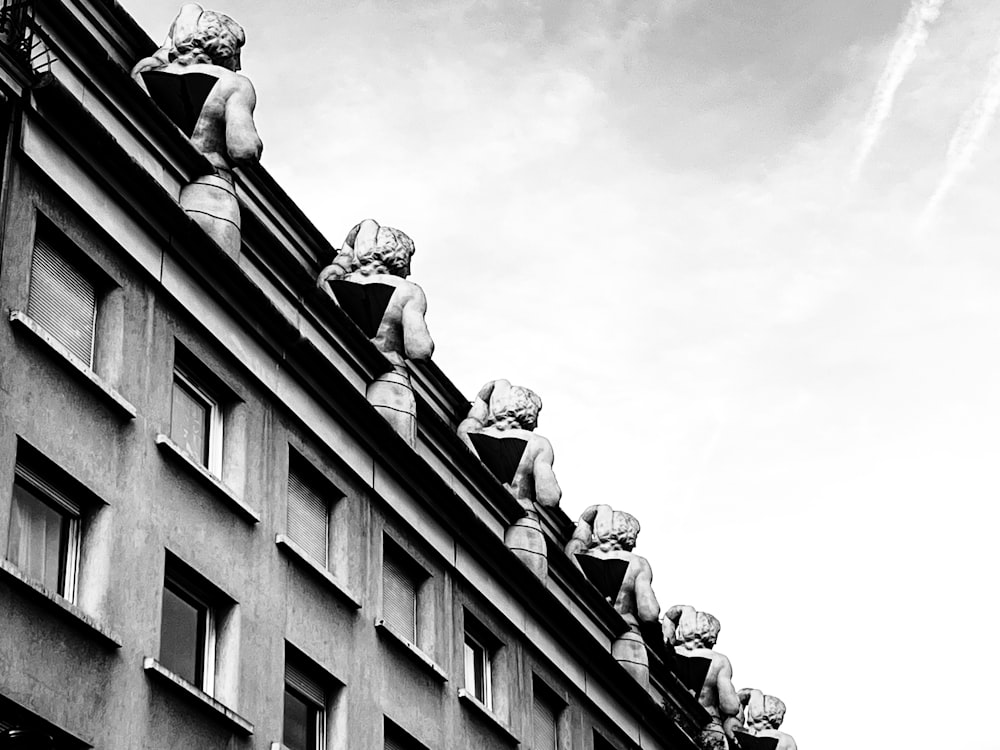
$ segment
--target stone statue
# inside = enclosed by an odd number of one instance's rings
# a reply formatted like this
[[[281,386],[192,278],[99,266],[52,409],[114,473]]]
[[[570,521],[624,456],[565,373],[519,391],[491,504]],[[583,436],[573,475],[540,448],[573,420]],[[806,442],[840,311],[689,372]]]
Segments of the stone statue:
[[[791,736],[778,730],[783,721],[786,710],[785,704],[775,696],[766,695],[760,690],[750,688],[740,690],[738,694],[741,708],[745,710],[746,724],[746,733],[753,737],[773,739],[777,742],[771,746],[776,750],[797,750],[797,745]],[[743,741],[743,745],[750,744]]]
[[[243,29],[230,17],[191,3],[182,6],[163,45],[151,56],[140,60],[130,74],[191,140],[212,165],[214,172],[200,176],[181,190],[180,203],[192,218],[230,255],[235,256],[241,248],[240,214],[234,186],[233,167],[259,162],[262,145],[252,118],[257,96],[250,81],[236,72],[240,69],[240,49],[245,40]]]
[[[410,271],[410,260],[415,251],[413,242],[406,234],[394,228],[382,226],[368,218],[349,232],[342,249],[333,262],[320,272],[317,281],[319,287],[328,291],[392,364],[392,369],[368,385],[367,398],[400,435],[413,447],[416,442],[416,401],[405,359],[429,359],[435,349],[425,321],[427,305],[423,289],[406,279]]]
[[[732,680],[732,668],[728,657],[713,650],[721,628],[719,620],[709,613],[701,612],[688,605],[676,605],[667,610],[662,621],[664,640],[676,649],[678,668],[690,670],[695,667],[694,662],[701,662],[706,671],[698,671],[700,686],[682,679],[696,694],[700,703],[711,717],[711,723],[702,732],[698,743],[706,750],[727,750],[727,737],[734,740],[734,729],[739,725],[740,701]]]
[[[632,552],[640,529],[637,519],[628,513],[613,510],[607,505],[593,505],[584,511],[565,550],[570,559],[596,584],[629,626],[629,630],[617,639],[612,646],[612,654],[642,686],[649,688],[649,668],[645,644],[641,632],[650,626],[659,629],[659,605],[651,585],[652,577],[651,567],[646,559]]]
[[[543,581],[547,575],[547,561],[546,546],[535,504],[556,508],[561,498],[561,491],[552,468],[554,457],[552,446],[547,439],[533,432],[542,406],[542,400],[530,389],[512,385],[506,380],[493,380],[481,388],[466,418],[459,424],[457,431],[462,440],[478,455],[497,478],[520,503],[525,512],[524,516],[506,530],[505,539],[507,546]]]

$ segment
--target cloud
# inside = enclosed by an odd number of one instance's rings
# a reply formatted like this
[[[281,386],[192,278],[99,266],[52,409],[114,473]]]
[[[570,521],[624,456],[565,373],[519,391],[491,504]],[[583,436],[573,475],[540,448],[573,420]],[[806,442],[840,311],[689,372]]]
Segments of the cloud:
[[[863,127],[861,139],[852,169],[852,180],[857,181],[871,152],[880,136],[891,114],[896,93],[917,56],[918,51],[927,41],[930,27],[938,18],[945,0],[914,0],[903,22],[882,74],[877,84]]]
[[[1000,48],[991,60],[985,81],[978,96],[964,113],[948,145],[945,168],[941,179],[926,206],[918,224],[919,229],[924,230],[932,220],[940,205],[962,175],[971,167],[974,158],[981,148],[995,122],[1000,105]]]

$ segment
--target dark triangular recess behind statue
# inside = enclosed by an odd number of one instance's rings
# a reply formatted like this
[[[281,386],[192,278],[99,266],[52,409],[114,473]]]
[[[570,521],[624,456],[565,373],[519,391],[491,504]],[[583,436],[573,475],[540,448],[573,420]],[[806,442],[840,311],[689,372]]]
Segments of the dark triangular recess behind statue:
[[[200,116],[207,97],[218,81],[217,77],[206,73],[194,72],[181,74],[152,70],[141,73],[151,98],[188,137],[192,136]]]
[[[711,666],[711,659],[697,656],[685,656],[679,653],[675,661],[674,670],[677,677],[688,688],[694,691],[696,695],[700,694]]]
[[[469,433],[470,439],[483,462],[499,481],[505,484],[509,484],[513,482],[527,443],[524,439],[512,437],[498,438],[478,433]]]
[[[620,559],[605,559],[583,553],[576,553],[576,557],[580,564],[586,576],[600,592],[603,596],[616,600],[626,573],[629,563]]]
[[[381,283],[359,284],[342,280],[330,282],[330,286],[339,304],[353,321],[357,324],[369,339],[374,338],[377,334],[387,307],[396,287]]]
[[[778,739],[771,737],[758,737],[736,729],[735,735],[738,743],[741,750],[776,750],[778,743]]]

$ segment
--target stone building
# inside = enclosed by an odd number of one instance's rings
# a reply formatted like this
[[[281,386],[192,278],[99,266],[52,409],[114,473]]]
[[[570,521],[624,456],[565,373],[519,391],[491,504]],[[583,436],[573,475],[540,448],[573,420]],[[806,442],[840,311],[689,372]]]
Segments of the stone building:
[[[688,749],[706,717],[694,698],[653,655],[650,688],[642,688],[611,656],[611,644],[627,628],[621,617],[561,551],[574,526],[558,508],[540,509],[549,557],[547,580],[536,578],[504,544],[504,532],[524,510],[454,433],[470,403],[432,362],[410,363],[419,417],[413,448],[376,414],[364,391],[388,367],[384,356],[314,282],[335,251],[261,166],[246,167],[235,177],[242,218],[242,246],[233,254],[216,244],[179,204],[180,189],[207,169],[204,156],[129,76],[131,65],[157,47],[114,0],[3,1],[0,11],[0,115],[4,144],[0,193],[0,405],[0,748],[357,748]]]

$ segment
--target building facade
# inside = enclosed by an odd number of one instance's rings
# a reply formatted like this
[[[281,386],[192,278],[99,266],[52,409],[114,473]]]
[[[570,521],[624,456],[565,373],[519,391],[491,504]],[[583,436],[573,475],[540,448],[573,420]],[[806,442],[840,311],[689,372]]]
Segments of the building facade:
[[[179,207],[179,189],[205,168],[204,158],[127,74],[132,64],[156,46],[114,0],[54,0],[46,3],[4,2],[0,17],[0,86],[4,142],[0,226],[0,405],[0,747],[133,748],[537,748],[579,749],[690,748],[706,717],[695,699],[653,655],[651,688],[640,687],[611,656],[611,644],[626,628],[625,622],[561,552],[573,525],[559,509],[542,509],[550,575],[540,581],[504,546],[504,533],[523,510],[454,433],[470,403],[433,363],[410,363],[419,406],[416,447],[401,439],[364,398],[367,384],[386,369],[386,360],[350,319],[314,286],[316,273],[335,251],[262,168],[248,168],[236,177],[244,231],[239,253],[226,253]]]

